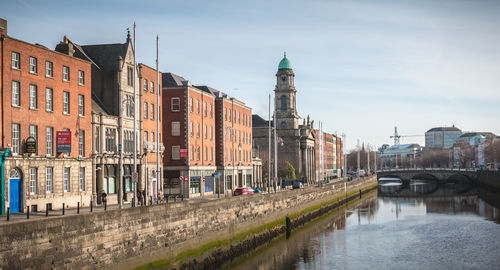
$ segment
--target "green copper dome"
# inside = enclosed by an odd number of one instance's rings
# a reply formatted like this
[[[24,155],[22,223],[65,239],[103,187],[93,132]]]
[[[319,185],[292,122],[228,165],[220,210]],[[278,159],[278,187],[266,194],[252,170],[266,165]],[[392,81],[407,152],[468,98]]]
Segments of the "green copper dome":
[[[286,57],[286,52],[284,55],[284,58],[280,61],[278,69],[292,69],[291,63],[290,62]]]

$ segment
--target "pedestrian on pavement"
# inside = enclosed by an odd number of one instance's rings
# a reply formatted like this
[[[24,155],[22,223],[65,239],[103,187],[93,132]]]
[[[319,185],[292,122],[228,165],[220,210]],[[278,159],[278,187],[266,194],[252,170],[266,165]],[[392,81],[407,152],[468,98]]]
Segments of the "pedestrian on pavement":
[[[147,202],[146,193],[144,189],[142,191],[142,197],[144,201],[143,200],[144,205],[148,205],[145,203]]]
[[[103,189],[101,192],[101,199],[103,204],[106,204],[107,200],[107,195],[105,191]]]
[[[138,206],[140,204],[142,207],[143,203],[142,198],[142,194],[140,190],[138,190],[137,193]]]

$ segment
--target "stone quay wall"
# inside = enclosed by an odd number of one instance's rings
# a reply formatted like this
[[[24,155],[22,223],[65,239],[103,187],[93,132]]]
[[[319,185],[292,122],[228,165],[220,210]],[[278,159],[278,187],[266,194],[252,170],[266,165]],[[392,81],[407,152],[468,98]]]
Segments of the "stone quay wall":
[[[174,256],[183,251],[197,248],[212,241],[228,239],[237,234],[276,220],[344,194],[344,184],[334,186],[311,187],[268,194],[257,194],[210,201],[189,201],[93,213],[85,213],[78,215],[51,218],[0,225],[0,269],[73,269],[130,268],[159,259]],[[376,177],[372,177],[350,182],[347,186],[347,192],[352,191],[376,182]]]

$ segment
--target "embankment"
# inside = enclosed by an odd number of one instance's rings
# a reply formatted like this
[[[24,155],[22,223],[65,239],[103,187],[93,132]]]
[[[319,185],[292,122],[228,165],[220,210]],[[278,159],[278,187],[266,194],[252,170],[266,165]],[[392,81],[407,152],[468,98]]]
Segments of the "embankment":
[[[215,247],[234,242],[248,241],[248,236],[265,232],[280,226],[287,215],[293,218],[296,225],[306,221],[309,214],[315,211],[323,211],[324,206],[332,204],[344,195],[357,192],[360,188],[377,182],[373,178],[350,182],[346,193],[343,186],[337,186],[334,190],[331,186],[313,187],[276,193],[234,197],[228,199],[198,202],[186,201],[174,203],[95,213],[88,213],[75,216],[58,217],[0,225],[0,269],[44,269],[61,268],[66,269],[131,268],[164,258],[173,258],[172,262],[179,261],[189,262],[191,259]],[[169,261],[161,261],[163,265]]]

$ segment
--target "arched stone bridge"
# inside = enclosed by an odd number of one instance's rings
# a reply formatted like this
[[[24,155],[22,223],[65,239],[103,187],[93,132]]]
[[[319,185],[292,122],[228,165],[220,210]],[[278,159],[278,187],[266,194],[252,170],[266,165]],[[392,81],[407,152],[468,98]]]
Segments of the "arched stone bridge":
[[[390,177],[399,178],[404,181],[408,181],[412,179],[422,179],[437,180],[440,182],[444,182],[448,181],[452,179],[462,179],[466,178],[467,180],[472,181],[477,179],[477,172],[473,170],[467,170],[463,169],[459,170],[455,169],[439,168],[423,168],[418,169],[395,169],[377,170],[377,180],[383,177]]]

